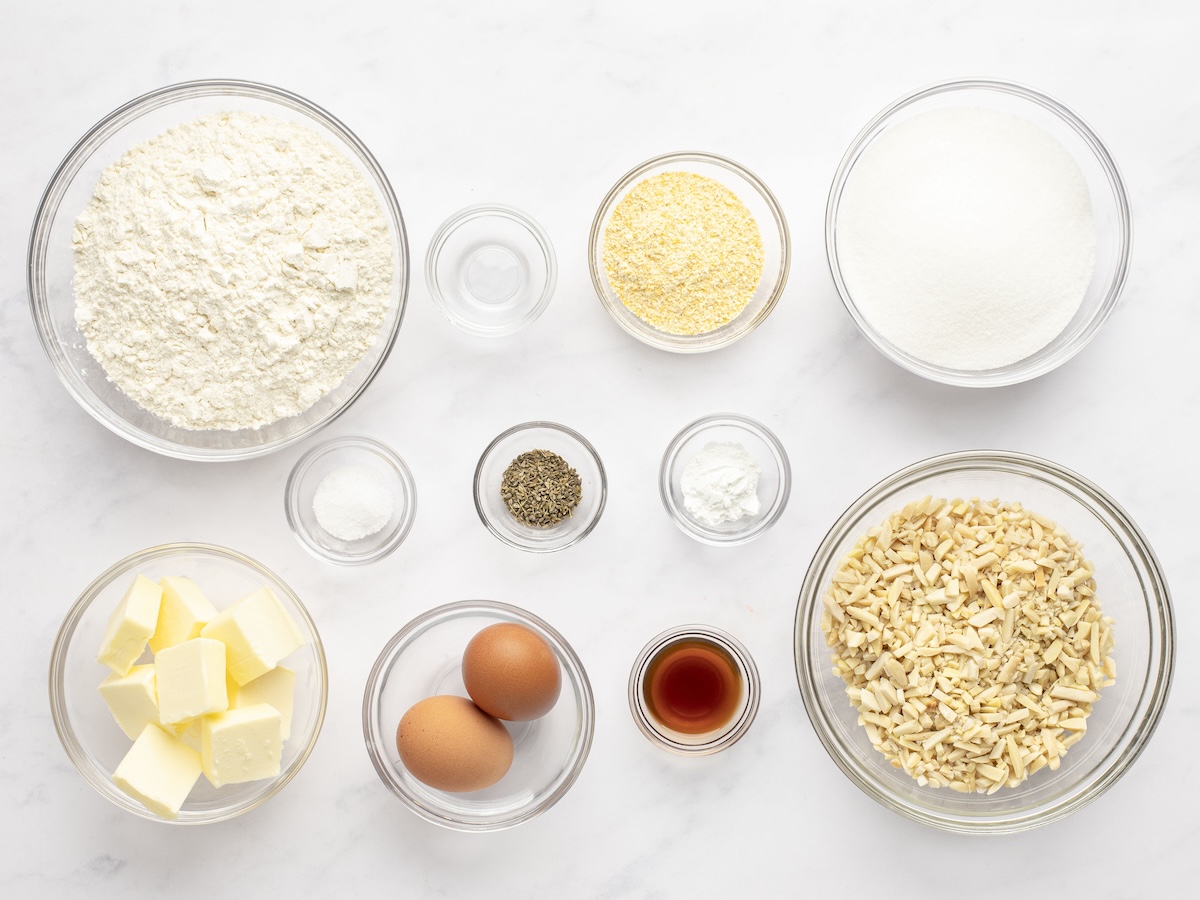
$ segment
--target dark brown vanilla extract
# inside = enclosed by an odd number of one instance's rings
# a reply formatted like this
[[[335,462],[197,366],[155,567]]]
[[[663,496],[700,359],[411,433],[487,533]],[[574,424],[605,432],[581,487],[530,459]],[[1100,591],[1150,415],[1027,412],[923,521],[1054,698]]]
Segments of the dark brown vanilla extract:
[[[703,639],[689,638],[669,644],[659,651],[649,663],[643,685],[643,693],[648,712],[664,727],[685,734],[702,734],[720,729],[729,723],[739,708],[742,694],[742,678],[736,663],[730,654],[718,644]]]

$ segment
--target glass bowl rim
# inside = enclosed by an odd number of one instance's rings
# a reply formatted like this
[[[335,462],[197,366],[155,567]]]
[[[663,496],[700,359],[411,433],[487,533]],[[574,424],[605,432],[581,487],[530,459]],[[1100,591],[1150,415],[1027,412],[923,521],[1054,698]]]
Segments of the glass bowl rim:
[[[631,668],[627,686],[627,699],[633,719],[643,735],[659,748],[681,756],[700,756],[711,755],[729,748],[744,736],[755,720],[761,702],[761,682],[756,663],[746,647],[733,635],[715,626],[700,624],[685,624],[664,630],[649,641],[638,654]],[[702,744],[686,744],[673,739],[659,730],[643,707],[640,689],[649,663],[656,654],[671,644],[692,637],[706,639],[722,647],[735,661],[747,685],[746,704],[729,728]]]
[[[658,483],[660,498],[670,518],[684,533],[700,542],[714,546],[737,546],[748,542],[760,536],[772,527],[782,514],[790,497],[792,475],[790,461],[782,443],[774,432],[762,423],[747,416],[735,413],[718,413],[701,417],[686,425],[672,439],[665,450],[660,463]],[[682,448],[691,439],[710,426],[722,424],[733,425],[759,438],[769,448],[779,471],[779,488],[768,512],[753,528],[725,533],[705,528],[689,518],[684,511],[675,506],[671,493],[670,469]]]
[[[329,438],[308,449],[297,461],[289,472],[284,491],[284,511],[289,528],[303,548],[320,560],[337,565],[354,566],[376,562],[392,554],[409,535],[414,524],[418,500],[416,484],[411,471],[403,459],[392,447],[380,440],[363,435],[349,434]],[[347,447],[362,448],[378,453],[391,465],[401,485],[405,506],[395,530],[390,538],[370,553],[352,557],[332,554],[308,539],[307,531],[299,528],[299,493],[301,484],[314,463],[330,452]]]
[[[790,273],[792,252],[790,231],[781,205],[772,191],[756,174],[728,157],[704,151],[693,150],[667,152],[648,159],[626,172],[604,196],[593,219],[589,234],[589,270],[594,290],[606,310],[623,330],[649,346],[675,353],[703,353],[727,347],[749,334],[767,318],[781,299]],[[781,251],[779,274],[771,293],[762,307],[745,328],[709,345],[684,344],[675,336],[658,330],[638,319],[637,325],[620,316],[604,288],[606,280],[597,266],[597,255],[603,241],[603,226],[608,213],[615,207],[616,198],[644,175],[657,167],[677,163],[697,162],[726,169],[750,185],[760,196],[769,209],[778,231]]]
[[[607,497],[607,476],[602,460],[593,445],[580,433],[564,425],[546,420],[535,420],[514,425],[497,435],[487,446],[481,455],[475,470],[473,484],[473,499],[478,516],[489,532],[508,545],[527,552],[540,553],[556,552],[575,545],[589,535],[598,523],[605,509]],[[594,514],[586,526],[566,543],[541,546],[528,546],[514,541],[492,523],[481,499],[482,489],[482,476],[484,465],[501,442],[516,434],[537,428],[544,428],[560,432],[580,444],[593,460],[599,473],[599,500]]]
[[[547,308],[554,293],[557,281],[557,259],[552,242],[545,228],[529,214],[511,205],[499,203],[478,203],[460,209],[449,216],[438,228],[431,239],[426,253],[424,274],[427,287],[438,308],[450,322],[469,334],[486,337],[503,337],[514,333],[533,323]],[[490,216],[497,216],[511,220],[525,228],[534,238],[542,252],[545,268],[546,283],[537,300],[518,322],[495,328],[481,327],[474,322],[454,312],[447,303],[436,275],[436,264],[450,236],[465,222]]]
[[[1128,277],[1132,251],[1132,213],[1126,184],[1108,148],[1092,128],[1074,110],[1049,95],[1031,87],[1008,80],[974,77],[940,81],[916,89],[894,100],[873,116],[851,141],[834,174],[827,198],[825,221],[826,263],[840,299],[861,333],[874,348],[888,360],[914,374],[939,383],[960,387],[983,388],[1016,384],[1041,376],[1069,361],[1089,344],[1115,309]],[[1116,263],[1105,294],[1073,343],[1062,346],[1054,355],[1034,365],[1024,365],[1030,357],[999,369],[977,371],[953,369],[928,363],[891,345],[874,329],[856,305],[844,281],[836,248],[836,223],[842,195],[851,171],[866,148],[879,136],[881,127],[897,113],[925,99],[959,91],[990,91],[1027,100],[1051,113],[1077,134],[1094,155],[1108,182],[1116,212],[1119,243]]]
[[[79,407],[113,433],[135,445],[165,456],[201,462],[222,462],[256,458],[297,443],[331,423],[351,407],[374,380],[392,352],[406,311],[411,269],[404,220],[391,183],[376,158],[357,135],[326,109],[294,92],[260,82],[231,79],[200,79],[162,86],[131,99],[100,119],[78,139],[55,169],[38,202],[28,240],[26,258],[26,292],[38,339],[58,378]],[[327,416],[292,434],[273,442],[244,448],[196,448],[172,442],[159,443],[111,412],[106,404],[93,404],[73,382],[73,367],[62,351],[49,315],[46,279],[46,263],[51,229],[67,190],[93,153],[121,129],[144,115],[177,102],[228,95],[276,104],[305,115],[331,132],[346,145],[369,174],[380,196],[384,216],[394,231],[400,271],[397,275],[396,315],[376,363],[358,388]]]
[[[594,697],[589,678],[580,658],[572,646],[559,631],[532,612],[508,603],[481,599],[446,603],[421,613],[402,626],[386,643],[373,664],[364,687],[362,713],[363,736],[367,751],[377,775],[387,788],[422,819],[452,830],[468,832],[500,831],[527,822],[554,806],[576,782],[589,755],[594,736],[596,714]],[[522,623],[529,623],[550,636],[567,662],[568,676],[581,695],[579,735],[572,749],[570,771],[562,783],[536,806],[503,820],[479,822],[452,818],[423,805],[403,791],[390,775],[393,767],[381,755],[372,729],[382,692],[384,670],[393,664],[409,639],[438,625],[473,613],[502,615]]]
[[[1159,724],[1173,683],[1175,651],[1175,620],[1169,588],[1159,562],[1144,534],[1125,510],[1096,484],[1067,468],[1043,458],[1014,451],[996,450],[968,450],[936,455],[905,466],[881,480],[857,497],[828,530],[808,566],[798,599],[792,634],[794,667],[803,704],[816,735],[827,754],[853,784],[884,807],[913,820],[944,831],[968,834],[1003,834],[1024,831],[1059,820],[1092,802],[1114,785],[1140,755]],[[1153,636],[1147,668],[1153,672],[1141,694],[1149,699],[1136,724],[1136,731],[1119,757],[1094,780],[1074,785],[1057,803],[1044,808],[981,820],[972,820],[894,800],[847,754],[842,753],[825,722],[825,710],[814,682],[812,668],[805,660],[809,639],[816,628],[814,614],[826,584],[816,581],[845,540],[862,530],[860,519],[865,509],[889,493],[923,477],[986,469],[1023,477],[1034,477],[1060,489],[1058,481],[1080,494],[1071,498],[1112,518],[1124,532],[1119,539],[1124,549],[1144,567],[1148,584],[1142,595]],[[1152,649],[1158,644],[1157,660]]]
[[[90,582],[71,606],[57,632],[49,666],[49,696],[52,719],[60,742],[74,766],[93,789],[115,806],[142,818],[168,825],[196,826],[229,820],[259,807],[282,790],[301,770],[314,749],[325,719],[328,697],[328,668],[323,643],[315,623],[306,607],[289,585],[269,568],[251,557],[221,545],[199,542],[176,542],[149,547],[128,555],[109,566]],[[67,652],[80,621],[103,590],[122,574],[128,574],[136,565],[186,553],[194,553],[245,566],[264,578],[293,604],[310,637],[316,660],[320,686],[316,718],[311,735],[289,769],[277,776],[261,796],[242,806],[213,810],[203,818],[166,820],[139,805],[126,807],[99,788],[102,782],[107,783],[108,775],[90,765],[72,725],[70,710],[66,707],[64,680]]]

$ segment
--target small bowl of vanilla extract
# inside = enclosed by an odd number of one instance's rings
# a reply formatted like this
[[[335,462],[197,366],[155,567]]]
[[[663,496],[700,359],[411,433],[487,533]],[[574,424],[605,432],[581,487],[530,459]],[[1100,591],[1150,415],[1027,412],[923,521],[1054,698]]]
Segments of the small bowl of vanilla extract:
[[[739,740],[752,724],[759,706],[760,686],[756,665],[746,648],[731,635],[712,626],[686,625],[666,630],[648,643],[638,656],[630,673],[628,697],[633,718],[644,736],[663,749],[683,755],[708,755],[724,750]]]

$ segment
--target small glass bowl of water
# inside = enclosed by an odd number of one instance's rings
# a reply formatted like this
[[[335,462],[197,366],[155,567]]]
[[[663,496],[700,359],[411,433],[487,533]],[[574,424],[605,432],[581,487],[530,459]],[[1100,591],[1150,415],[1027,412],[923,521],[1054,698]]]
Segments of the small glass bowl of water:
[[[553,247],[546,232],[534,219],[514,208],[497,204],[471,206],[454,214],[440,226],[430,243],[426,259],[426,280],[429,291],[445,316],[465,332],[483,336],[501,336],[514,333],[534,321],[547,307],[555,288],[557,268]]]

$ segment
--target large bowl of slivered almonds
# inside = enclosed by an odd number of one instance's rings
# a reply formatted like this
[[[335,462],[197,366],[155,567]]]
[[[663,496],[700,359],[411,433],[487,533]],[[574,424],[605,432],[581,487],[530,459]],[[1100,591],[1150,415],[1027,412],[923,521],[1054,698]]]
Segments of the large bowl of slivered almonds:
[[[790,267],[791,249],[788,228],[779,203],[761,178],[731,159],[705,152],[673,152],[650,159],[625,174],[604,197],[593,221],[589,239],[590,274],[598,297],[620,327],[648,345],[673,352],[690,353],[716,350],[740,340],[763,323],[781,298]]]
[[[261,455],[304,439],[344,412],[370,384],[390,353],[403,317],[408,287],[408,251],[403,221],[389,182],[371,153],[343,123],[308,100],[275,87],[240,81],[198,81],[157,89],[118,108],[85,133],[53,174],[35,216],[28,253],[29,298],[39,338],[63,385],[88,413],[126,440],[166,455],[195,460],[230,460]]]
[[[88,783],[108,801],[143,818],[178,824],[201,824],[227,820],[259,806],[280,791],[299,772],[315,745],[326,710],[327,670],[322,643],[312,619],[295,593],[265,566],[232,550],[208,544],[169,544],[134,553],[105,570],[82,593],[63,621],[52,653],[49,689],[54,724],[67,754]]]
[[[1156,729],[1171,685],[1175,652],[1173,613],[1167,583],[1146,538],[1122,508],[1100,488],[1056,463],[1012,452],[970,451],[936,457],[905,467],[867,491],[835,522],[814,557],[802,587],[795,624],[795,663],[803,702],[825,750],[853,783],[883,806],[922,823],[950,831],[997,833],[1020,831],[1060,819],[1100,796],[1131,767]]]

